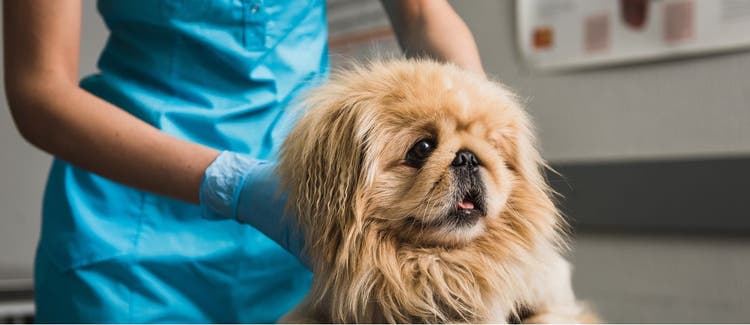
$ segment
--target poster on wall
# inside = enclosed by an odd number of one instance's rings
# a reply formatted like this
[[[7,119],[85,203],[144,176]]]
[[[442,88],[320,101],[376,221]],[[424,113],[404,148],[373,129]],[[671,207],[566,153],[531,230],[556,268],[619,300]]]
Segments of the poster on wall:
[[[521,0],[516,2],[517,38],[522,57],[531,67],[546,70],[578,68],[637,62],[743,49],[750,49],[750,0],[699,1],[695,0]]]

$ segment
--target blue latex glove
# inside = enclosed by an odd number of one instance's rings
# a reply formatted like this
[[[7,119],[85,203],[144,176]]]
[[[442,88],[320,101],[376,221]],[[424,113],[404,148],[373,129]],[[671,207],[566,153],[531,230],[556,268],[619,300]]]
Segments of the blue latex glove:
[[[294,224],[291,216],[285,214],[287,195],[281,191],[275,164],[267,161],[254,159],[233,152],[223,151],[206,170],[200,188],[200,203],[203,216],[208,219],[220,220],[233,219],[255,227],[295,256],[306,265],[309,265],[303,253],[304,242],[301,234]]]

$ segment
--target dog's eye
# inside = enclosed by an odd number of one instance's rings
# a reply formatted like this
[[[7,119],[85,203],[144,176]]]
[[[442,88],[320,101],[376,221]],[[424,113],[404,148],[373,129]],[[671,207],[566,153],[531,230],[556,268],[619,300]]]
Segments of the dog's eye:
[[[415,168],[420,168],[435,148],[436,147],[434,139],[421,139],[415,143],[407,153],[405,160],[408,165]]]

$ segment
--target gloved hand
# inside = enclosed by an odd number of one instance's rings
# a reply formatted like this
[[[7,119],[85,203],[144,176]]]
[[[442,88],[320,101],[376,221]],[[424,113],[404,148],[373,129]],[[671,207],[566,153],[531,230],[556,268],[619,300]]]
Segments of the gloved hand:
[[[267,161],[255,159],[232,152],[224,151],[216,159],[206,170],[200,188],[200,205],[203,216],[208,219],[234,219],[242,223],[248,224],[259,230],[295,256],[302,262],[309,267],[307,259],[303,253],[304,241],[301,233],[294,223],[291,216],[285,215],[287,195],[280,190],[280,181],[276,172],[276,164]]]

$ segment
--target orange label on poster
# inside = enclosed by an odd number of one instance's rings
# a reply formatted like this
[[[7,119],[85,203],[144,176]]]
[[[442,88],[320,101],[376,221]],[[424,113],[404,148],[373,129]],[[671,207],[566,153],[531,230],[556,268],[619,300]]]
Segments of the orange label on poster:
[[[552,28],[548,26],[541,26],[534,29],[532,38],[533,42],[533,47],[538,50],[551,48],[554,43],[554,32]]]

